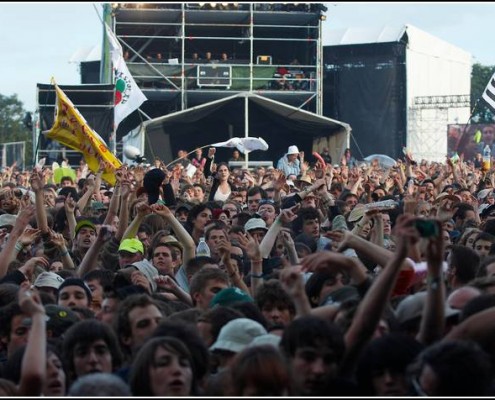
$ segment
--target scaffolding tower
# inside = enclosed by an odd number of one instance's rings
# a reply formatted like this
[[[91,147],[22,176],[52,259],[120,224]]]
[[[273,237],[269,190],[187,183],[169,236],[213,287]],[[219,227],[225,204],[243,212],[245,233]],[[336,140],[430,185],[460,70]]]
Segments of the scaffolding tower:
[[[178,111],[233,95],[239,92],[251,92],[322,115],[322,23],[326,9],[321,3],[113,3],[111,13],[113,29],[122,45],[127,65],[136,82],[151,102],[169,103],[168,109]],[[155,117],[164,113],[148,110],[148,114]]]

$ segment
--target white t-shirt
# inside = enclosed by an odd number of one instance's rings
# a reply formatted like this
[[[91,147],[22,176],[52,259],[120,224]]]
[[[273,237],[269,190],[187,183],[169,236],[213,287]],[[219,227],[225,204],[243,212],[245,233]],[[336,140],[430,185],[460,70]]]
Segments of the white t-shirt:
[[[231,190],[229,189],[228,193],[224,194],[220,191],[220,189],[219,187],[216,191],[216,192],[213,199],[215,201],[220,201],[225,202],[229,197],[231,193]]]

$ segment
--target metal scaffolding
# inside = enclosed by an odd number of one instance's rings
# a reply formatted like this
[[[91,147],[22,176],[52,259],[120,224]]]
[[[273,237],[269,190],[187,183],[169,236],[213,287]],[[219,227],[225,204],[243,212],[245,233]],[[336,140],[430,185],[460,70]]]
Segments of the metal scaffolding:
[[[320,4],[288,3],[281,5],[265,3],[116,3],[112,5],[112,26],[122,44],[129,69],[137,83],[150,100],[177,102],[177,109],[182,110],[211,101],[227,97],[239,92],[251,92],[322,115],[322,61],[323,57],[322,34],[322,24],[324,7]],[[194,53],[203,55],[203,59],[194,59]],[[207,53],[211,53],[211,59],[205,59]]]

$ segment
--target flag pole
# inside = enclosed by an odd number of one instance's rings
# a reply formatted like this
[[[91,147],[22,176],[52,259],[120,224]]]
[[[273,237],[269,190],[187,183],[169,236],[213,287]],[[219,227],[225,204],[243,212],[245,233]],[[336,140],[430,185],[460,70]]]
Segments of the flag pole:
[[[102,4],[103,13],[103,17],[101,17],[94,2],[93,6],[98,17],[102,23],[103,35],[102,58],[100,70],[100,83],[110,83],[114,85],[113,94],[113,105],[115,105],[115,83],[111,58],[109,54],[110,50],[105,25],[108,20],[113,28],[112,13],[112,7],[110,3]],[[114,154],[116,154],[116,132],[115,119],[113,119],[112,130],[109,135],[108,142],[108,149]]]

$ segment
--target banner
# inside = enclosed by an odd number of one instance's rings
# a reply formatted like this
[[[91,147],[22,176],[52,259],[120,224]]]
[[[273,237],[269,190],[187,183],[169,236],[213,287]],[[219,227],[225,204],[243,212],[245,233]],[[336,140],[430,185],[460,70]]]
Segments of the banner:
[[[55,83],[56,95],[57,93],[56,115],[54,123],[51,129],[43,132],[46,138],[54,140],[71,149],[81,152],[90,170],[96,173],[99,169],[100,161],[104,163],[104,172],[101,178],[112,185],[116,183],[115,170],[122,165],[113,153],[110,152],[104,140],[94,131],[89,126],[84,118],[74,106],[71,101],[59,87]]]
[[[122,49],[116,37],[108,25],[105,24],[106,31],[110,46],[110,51],[114,73],[115,91],[115,97],[114,118],[115,128],[117,128],[121,121],[137,109],[147,99],[134,80],[128,69],[124,59]]]

